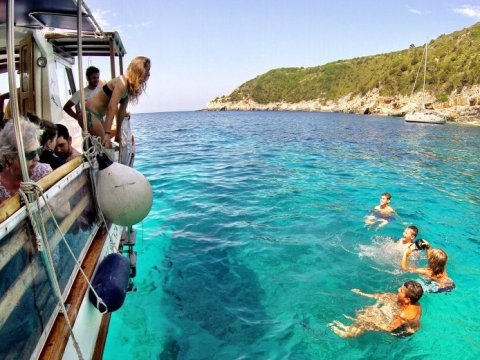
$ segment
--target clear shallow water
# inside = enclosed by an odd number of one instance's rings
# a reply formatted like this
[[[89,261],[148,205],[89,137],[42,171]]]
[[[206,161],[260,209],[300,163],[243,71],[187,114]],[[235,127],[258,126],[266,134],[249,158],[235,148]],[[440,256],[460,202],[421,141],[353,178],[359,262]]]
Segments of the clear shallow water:
[[[451,125],[435,126],[404,123],[402,119],[369,117],[341,114],[262,112],[188,112],[134,115],[133,123],[137,146],[136,168],[147,176],[154,190],[154,207],[146,220],[138,226],[137,249],[139,253],[136,283],[138,290],[128,295],[124,307],[112,317],[104,359],[329,359],[386,358],[423,359],[430,358],[471,359],[479,357],[480,249],[480,128]],[[351,340],[340,339],[325,326],[334,319],[344,320],[343,314],[354,316],[356,309],[372,304],[372,300],[354,294],[349,290],[357,287],[366,292],[396,292],[402,282],[418,276],[401,273],[393,262],[395,253],[377,250],[401,236],[403,230],[409,223],[420,227],[419,236],[446,250],[449,255],[448,272],[458,286],[451,294],[425,294],[421,301],[423,306],[422,327],[413,337],[400,339],[376,331]],[[372,207],[378,204],[379,195],[385,191],[393,193],[392,205],[402,217],[376,232],[364,227],[363,218]]]

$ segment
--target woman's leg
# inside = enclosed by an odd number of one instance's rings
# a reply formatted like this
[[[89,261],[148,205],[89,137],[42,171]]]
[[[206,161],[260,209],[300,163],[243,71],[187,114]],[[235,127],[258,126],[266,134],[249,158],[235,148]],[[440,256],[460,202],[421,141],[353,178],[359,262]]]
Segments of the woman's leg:
[[[365,328],[363,328],[360,324],[356,323],[354,323],[349,326],[344,325],[344,324],[337,320],[336,320],[329,324],[329,326],[334,333],[343,338],[350,338],[357,337],[361,335],[365,332]]]
[[[105,136],[105,130],[104,130],[102,122],[95,116],[87,112],[87,126],[89,126],[88,131],[91,135],[98,137],[100,137],[102,143]],[[77,118],[77,120],[81,128],[83,129],[83,120],[82,113],[80,112]]]

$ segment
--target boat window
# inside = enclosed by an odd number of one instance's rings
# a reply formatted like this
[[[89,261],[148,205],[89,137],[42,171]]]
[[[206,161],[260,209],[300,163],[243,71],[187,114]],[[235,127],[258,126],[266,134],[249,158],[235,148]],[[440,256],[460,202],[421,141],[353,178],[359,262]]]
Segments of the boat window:
[[[58,309],[57,299],[52,289],[41,255],[33,246],[36,242],[27,216],[9,230],[0,240],[0,252],[6,256],[0,257],[0,338],[9,340],[0,342],[0,358],[36,358],[42,342],[42,337],[46,336]],[[82,259],[86,252],[97,228],[98,220],[96,215],[88,170],[84,170],[78,177],[74,178],[61,190],[48,197],[49,204],[54,210],[55,216],[69,245],[77,257]],[[42,212],[45,222],[45,227],[52,252],[53,262],[60,286],[64,294],[68,291],[76,274],[75,263],[44,205]],[[3,227],[7,226],[4,221]]]
[[[62,108],[64,104],[70,99],[71,95],[70,85],[69,82],[67,73],[67,69],[65,65],[58,61],[55,61],[57,77],[58,81],[59,92],[59,96],[61,103]]]

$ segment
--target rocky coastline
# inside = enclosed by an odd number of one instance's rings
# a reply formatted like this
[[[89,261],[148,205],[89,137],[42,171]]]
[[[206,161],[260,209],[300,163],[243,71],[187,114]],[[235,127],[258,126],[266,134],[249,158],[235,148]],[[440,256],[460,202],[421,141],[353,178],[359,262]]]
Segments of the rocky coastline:
[[[300,102],[296,103],[276,102],[265,104],[260,104],[251,99],[244,99],[240,101],[229,101],[228,96],[221,96],[211,100],[203,110],[208,111],[300,111],[349,113],[382,116],[404,116],[407,112],[411,111],[422,102],[421,93],[417,94],[412,98],[408,96],[380,96],[379,89],[374,89],[363,95],[347,95],[335,101],[331,100],[326,101],[321,99]],[[441,102],[437,101],[433,94],[428,93],[425,98],[426,108],[431,112],[441,116],[449,121],[453,122],[480,126],[480,84],[470,87],[465,87],[459,92],[455,91],[450,94],[447,101]]]

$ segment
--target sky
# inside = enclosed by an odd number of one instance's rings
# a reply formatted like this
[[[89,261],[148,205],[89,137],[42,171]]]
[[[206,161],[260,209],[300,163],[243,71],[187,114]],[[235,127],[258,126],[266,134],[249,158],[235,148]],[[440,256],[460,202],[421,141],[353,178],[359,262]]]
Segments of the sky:
[[[196,110],[203,108],[214,97],[228,94],[244,82],[272,69],[282,67],[304,67],[321,65],[332,61],[405,49],[411,44],[420,45],[441,35],[462,29],[480,21],[480,0],[419,0],[401,1],[379,0],[144,0],[85,0],[103,30],[118,30],[127,51],[125,66],[135,56],[142,55],[150,57],[152,62],[151,75],[148,83],[147,92],[131,110],[135,113],[144,112]],[[84,59],[84,66],[98,65],[102,72],[102,78],[108,80],[110,76],[108,62],[96,57]]]

